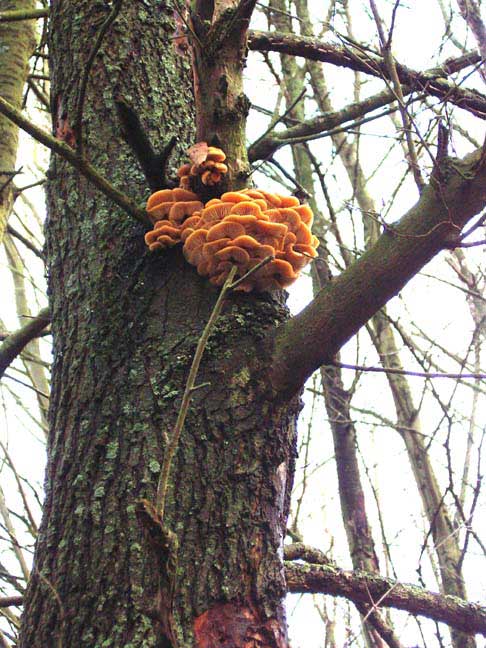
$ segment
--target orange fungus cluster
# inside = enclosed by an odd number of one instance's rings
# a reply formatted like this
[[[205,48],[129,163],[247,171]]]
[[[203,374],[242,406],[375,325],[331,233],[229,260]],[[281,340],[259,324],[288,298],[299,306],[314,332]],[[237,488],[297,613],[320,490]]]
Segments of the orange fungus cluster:
[[[154,229],[146,234],[145,240],[150,250],[164,249],[180,242],[187,261],[196,267],[199,274],[208,278],[211,283],[218,286],[223,284],[232,266],[238,266],[237,276],[241,277],[268,257],[274,258],[247,277],[236,288],[247,292],[253,290],[266,291],[287,287],[296,280],[301,269],[317,256],[318,239],[311,234],[313,215],[309,205],[300,205],[298,199],[292,196],[281,196],[258,189],[246,189],[236,192],[226,192],[218,199],[213,199],[203,205],[196,194],[181,188],[170,190],[161,190],[151,196],[147,204],[147,211],[154,225]]]
[[[224,175],[228,172],[228,166],[224,163],[226,156],[223,150],[217,147],[207,145],[206,142],[200,142],[189,149],[188,153],[192,163],[188,163],[179,168],[178,173],[179,180],[181,188],[190,189],[191,177],[199,176],[202,183],[207,186],[213,186],[219,183]]]

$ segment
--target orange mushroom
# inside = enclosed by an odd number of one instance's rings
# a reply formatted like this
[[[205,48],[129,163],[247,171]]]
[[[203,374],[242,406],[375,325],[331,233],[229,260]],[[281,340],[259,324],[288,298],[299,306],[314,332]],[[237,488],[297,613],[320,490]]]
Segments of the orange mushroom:
[[[218,251],[214,254],[214,258],[218,261],[230,261],[230,262],[240,266],[247,266],[250,258],[248,252],[244,249],[234,245],[230,245]]]
[[[245,230],[244,226],[240,223],[228,220],[224,220],[214,225],[209,230],[207,238],[208,242],[227,237],[231,239],[235,238],[244,234]]]
[[[233,191],[222,194],[221,199],[224,202],[232,203],[236,203],[248,201],[248,196],[241,192]]]
[[[173,193],[171,189],[164,189],[156,192],[151,195],[147,201],[146,210],[149,211],[158,204],[166,202],[174,202]]]
[[[187,261],[196,267],[199,274],[208,278],[212,284],[222,286],[233,265],[238,267],[237,276],[241,277],[268,257],[274,258],[253,273],[238,286],[238,290],[246,292],[253,290],[273,290],[288,286],[299,276],[299,272],[317,255],[318,239],[310,233],[313,217],[312,211],[308,205],[301,205],[295,196],[282,196],[259,189],[244,189],[240,191],[229,191],[203,205],[196,194],[186,188],[191,173],[199,175],[203,184],[217,183],[227,170],[224,151],[203,144],[192,152],[192,164],[183,165],[179,170],[180,185],[179,189],[158,191],[149,198],[147,205],[149,216],[154,223],[154,229],[146,234],[145,240],[150,250],[164,249],[182,242],[184,255]]]
[[[208,205],[202,210],[201,215],[202,222],[207,224],[211,223],[215,223],[221,221],[226,215],[230,214],[232,206],[230,204],[226,203],[219,202],[215,204],[213,201],[210,201],[213,205]]]
[[[209,146],[207,155],[207,159],[213,160],[216,162],[222,162],[226,159],[226,155],[223,150],[217,147],[211,146]]]
[[[252,215],[258,218],[262,218],[262,211],[260,205],[255,201],[249,201],[245,200],[237,203],[232,207],[230,212],[231,214],[246,215]]]
[[[176,188],[172,190],[174,201],[199,201],[198,195],[191,191],[179,188]]]
[[[187,201],[175,202],[172,206],[169,211],[169,220],[173,223],[181,224],[183,220],[187,217],[192,216],[192,214],[202,209],[204,204],[199,201],[195,200],[196,201]]]

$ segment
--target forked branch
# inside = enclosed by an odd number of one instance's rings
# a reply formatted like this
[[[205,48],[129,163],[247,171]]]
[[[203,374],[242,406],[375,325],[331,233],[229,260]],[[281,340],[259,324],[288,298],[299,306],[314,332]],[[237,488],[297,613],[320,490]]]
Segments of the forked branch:
[[[278,328],[275,334],[275,347],[273,373],[274,386],[283,396],[296,391],[311,373],[325,363],[332,363],[333,357],[355,333],[439,252],[458,242],[463,226],[486,206],[486,166],[482,147],[462,160],[445,159],[442,163],[440,181],[433,177],[424,190],[417,204],[396,224],[384,226],[384,232],[375,244],[341,275],[331,281],[302,312]]]

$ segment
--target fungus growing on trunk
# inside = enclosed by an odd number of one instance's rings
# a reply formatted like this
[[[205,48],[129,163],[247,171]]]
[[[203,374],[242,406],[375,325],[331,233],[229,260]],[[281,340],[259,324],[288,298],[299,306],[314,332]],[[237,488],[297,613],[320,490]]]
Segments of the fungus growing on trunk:
[[[146,234],[145,240],[151,252],[182,243],[185,259],[197,268],[199,274],[208,278],[213,285],[222,286],[232,266],[237,265],[237,277],[241,277],[268,257],[274,257],[237,286],[237,291],[269,291],[287,287],[297,279],[301,270],[317,255],[318,240],[311,232],[313,215],[309,206],[299,204],[298,199],[292,196],[281,196],[258,189],[249,189],[224,193],[221,197],[209,200],[205,206],[198,200],[198,196],[184,189],[159,191],[148,199],[147,210],[151,219],[155,221],[154,229]],[[184,165],[178,174],[182,181],[185,176],[181,170],[192,172],[190,165]]]

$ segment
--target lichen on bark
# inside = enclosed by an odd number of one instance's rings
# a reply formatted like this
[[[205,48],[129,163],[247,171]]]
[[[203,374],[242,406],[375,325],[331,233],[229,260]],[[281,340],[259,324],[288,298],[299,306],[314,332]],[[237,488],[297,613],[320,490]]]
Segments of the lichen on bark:
[[[253,613],[250,631],[265,637],[267,647],[287,646],[282,600],[285,590],[281,552],[293,472],[296,415],[300,405],[298,396],[285,403],[275,400],[268,376],[272,349],[264,333],[288,316],[281,295],[232,295],[207,345],[198,378],[209,385],[195,392],[171,472],[164,523],[177,536],[178,546],[175,592],[170,611],[170,628],[153,618],[160,586],[157,561],[136,516],[140,499],[153,501],[167,436],[174,424],[195,346],[218,293],[185,262],[179,249],[151,256],[144,250],[142,226],[132,222],[65,162],[54,158],[49,181],[46,241],[54,353],[45,509],[36,550],[34,572],[27,592],[20,646],[34,648],[59,640],[63,646],[195,646],[196,620],[228,604]],[[114,101],[121,96],[137,111],[155,145],[169,134],[179,133],[179,151],[194,142],[189,61],[174,48],[174,6],[153,1],[127,3],[107,36],[93,67],[83,114],[84,151],[114,184],[140,202],[148,193],[143,176],[119,134]],[[79,79],[92,38],[107,9],[87,0],[53,1],[51,37],[54,126],[74,123]]]

